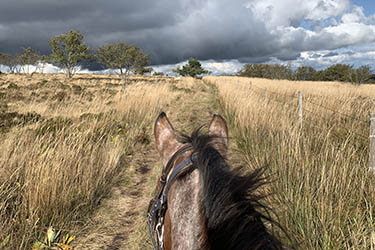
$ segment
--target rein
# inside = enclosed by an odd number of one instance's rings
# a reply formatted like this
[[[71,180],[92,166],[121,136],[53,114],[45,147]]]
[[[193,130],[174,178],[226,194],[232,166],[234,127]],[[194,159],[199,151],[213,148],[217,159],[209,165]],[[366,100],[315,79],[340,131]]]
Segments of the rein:
[[[150,202],[148,208],[147,219],[149,230],[150,235],[154,250],[164,250],[164,219],[167,208],[167,198],[169,190],[174,181],[179,174],[185,170],[191,167],[195,158],[194,156],[189,157],[180,163],[172,170],[174,163],[178,156],[188,151],[193,149],[191,145],[187,145],[178,150],[171,158],[168,162],[166,166],[163,170],[160,180],[161,185],[159,189],[157,190],[156,195]]]

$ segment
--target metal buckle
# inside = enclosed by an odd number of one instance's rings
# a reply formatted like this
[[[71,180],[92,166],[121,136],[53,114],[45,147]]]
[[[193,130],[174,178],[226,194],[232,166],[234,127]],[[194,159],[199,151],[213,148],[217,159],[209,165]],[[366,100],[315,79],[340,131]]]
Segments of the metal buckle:
[[[163,175],[159,178],[159,180],[161,184],[165,184],[166,182],[166,180]]]
[[[155,229],[156,231],[159,244],[160,249],[163,249],[164,233],[164,226],[162,220],[159,220],[158,224],[156,225],[156,229]]]

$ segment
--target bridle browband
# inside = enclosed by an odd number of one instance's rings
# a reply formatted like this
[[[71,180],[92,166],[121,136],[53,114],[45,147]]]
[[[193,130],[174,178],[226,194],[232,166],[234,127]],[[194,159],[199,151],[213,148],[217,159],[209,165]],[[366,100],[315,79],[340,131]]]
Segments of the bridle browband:
[[[156,193],[156,196],[150,201],[147,215],[147,219],[149,230],[150,235],[154,250],[164,250],[164,218],[167,208],[167,199],[168,193],[170,188],[177,176],[186,170],[191,168],[196,157],[194,156],[190,156],[177,165],[172,172],[172,169],[178,156],[194,148],[190,145],[186,145],[178,150],[171,158],[168,162],[165,168],[163,168],[162,174],[160,178],[160,186]],[[155,232],[156,236],[157,240],[155,240]]]

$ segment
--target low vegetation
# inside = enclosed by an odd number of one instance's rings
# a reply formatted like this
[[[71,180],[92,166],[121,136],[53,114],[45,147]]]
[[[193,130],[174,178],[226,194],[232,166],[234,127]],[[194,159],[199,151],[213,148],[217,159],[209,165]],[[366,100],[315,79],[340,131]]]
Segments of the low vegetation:
[[[183,65],[183,67],[182,68],[178,67],[172,71],[182,76],[185,76],[196,77],[200,75],[207,74],[211,73],[209,71],[204,69],[201,65],[201,64],[198,60],[194,58],[190,58],[188,61],[188,64]]]
[[[365,85],[358,87],[349,84],[314,82],[297,82],[229,77],[206,77],[205,80],[216,85],[219,102],[232,128],[232,135],[241,151],[245,154],[250,169],[267,165],[267,173],[273,181],[268,187],[268,192],[273,194],[267,198],[267,204],[272,207],[282,227],[286,229],[291,241],[286,236],[283,242],[293,245],[298,249],[371,249],[375,247],[374,215],[375,196],[373,190],[373,176],[368,170],[368,150],[369,112],[373,111],[375,86]],[[303,92],[303,123],[301,129],[298,118],[297,90]]]
[[[156,85],[148,83],[139,78],[132,78],[126,96],[119,94],[121,87],[119,78],[104,76],[89,76],[81,75],[67,82],[62,75],[37,75],[32,79],[25,76],[2,75],[0,79],[0,114],[1,118],[0,133],[0,248],[13,249],[30,249],[31,245],[41,250],[44,245],[63,244],[73,239],[65,234],[81,224],[107,194],[111,188],[126,171],[128,158],[133,154],[133,148],[136,143],[150,143],[150,125],[161,110],[176,98],[177,94],[169,89],[168,85],[161,81]],[[54,232],[53,241],[44,240],[48,228],[48,232]]]
[[[371,83],[375,83],[375,74],[368,65],[365,65],[355,68],[351,65],[343,64],[335,64],[321,70],[317,70],[309,66],[301,66],[294,70],[292,69],[290,65],[272,64],[246,64],[238,73],[239,76],[256,78],[279,79],[291,80],[306,81],[332,81],[349,82],[354,84]]]

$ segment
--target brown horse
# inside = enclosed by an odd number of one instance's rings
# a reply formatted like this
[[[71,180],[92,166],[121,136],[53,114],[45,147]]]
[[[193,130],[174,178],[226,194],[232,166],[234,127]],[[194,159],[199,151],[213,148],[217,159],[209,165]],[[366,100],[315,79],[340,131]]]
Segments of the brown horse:
[[[200,128],[193,132],[191,136],[182,135],[178,140],[175,132],[165,113],[161,113],[155,123],[154,132],[157,148],[162,158],[164,168],[156,189],[156,196],[150,203],[148,214],[149,227],[153,244],[155,249],[175,250],[216,249],[283,249],[282,245],[276,237],[270,233],[263,222],[271,220],[258,211],[261,208],[265,208],[259,201],[262,197],[253,193],[257,188],[265,183],[261,176],[263,171],[258,170],[246,175],[241,175],[238,170],[230,170],[226,160],[228,145],[228,129],[225,121],[220,115],[214,115],[209,127],[207,134],[202,133]]]

